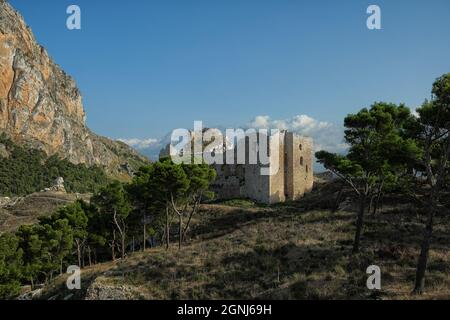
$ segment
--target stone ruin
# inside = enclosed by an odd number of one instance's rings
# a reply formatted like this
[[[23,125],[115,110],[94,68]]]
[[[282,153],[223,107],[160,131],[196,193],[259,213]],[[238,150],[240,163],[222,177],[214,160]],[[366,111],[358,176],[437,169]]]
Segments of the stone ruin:
[[[227,164],[214,166],[218,176],[212,185],[212,189],[215,193],[218,199],[225,199],[248,198],[260,203],[271,204],[289,201],[297,200],[301,198],[307,193],[312,192],[314,180],[313,163],[313,143],[312,139],[296,135],[295,133],[285,131],[281,133],[281,141],[278,147],[279,148],[278,157],[279,169],[276,174],[269,176],[265,176],[260,173],[263,166],[259,164],[231,165]],[[246,146],[246,157],[248,160],[249,149],[258,148],[254,146]],[[268,143],[269,149],[271,143]]]
[[[49,188],[44,189],[46,190],[42,190],[45,192],[57,192],[66,193],[66,190],[64,184],[64,179],[61,177],[59,177],[54,180],[53,185]]]
[[[275,159],[276,153],[270,155],[271,160],[278,160],[279,168],[278,172],[274,175],[268,176],[261,175],[261,168],[270,166],[265,166],[258,164],[215,164],[213,166],[217,173],[217,177],[211,187],[215,194],[217,199],[225,199],[248,198],[260,203],[270,204],[289,201],[297,200],[313,190],[314,176],[313,167],[314,156],[313,139],[300,136],[292,132],[282,131],[281,134],[278,153],[279,158]],[[169,144],[166,148],[161,151],[160,159],[175,154],[181,153]],[[257,150],[258,146],[246,138],[245,149],[245,158],[249,159],[249,152]],[[226,159],[226,154],[231,150],[226,150],[221,156]],[[271,142],[268,141],[268,150],[271,150]]]

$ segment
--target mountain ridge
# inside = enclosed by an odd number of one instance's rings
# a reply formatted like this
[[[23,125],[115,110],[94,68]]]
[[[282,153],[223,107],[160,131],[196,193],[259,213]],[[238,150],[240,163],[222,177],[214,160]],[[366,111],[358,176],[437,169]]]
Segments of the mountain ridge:
[[[0,131],[8,135],[14,142],[42,150],[49,156],[55,154],[75,164],[96,165],[103,167],[109,175],[125,178],[131,174],[130,167],[134,170],[149,160],[124,143],[96,135],[86,125],[86,117],[82,101],[82,95],[76,84],[75,80],[53,61],[44,47],[38,44],[30,27],[27,26],[22,16],[5,0],[0,1]]]

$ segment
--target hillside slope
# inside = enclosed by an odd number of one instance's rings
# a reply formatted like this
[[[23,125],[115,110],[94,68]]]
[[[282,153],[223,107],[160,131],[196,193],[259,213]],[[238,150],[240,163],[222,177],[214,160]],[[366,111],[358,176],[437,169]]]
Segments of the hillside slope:
[[[433,299],[450,299],[450,232],[449,222],[440,218],[431,255],[427,285],[427,293],[421,297],[411,296],[423,219],[402,205],[386,205],[382,214],[368,218],[362,245],[362,253],[352,257],[350,253],[354,229],[354,212],[340,211],[334,214],[327,210],[305,209],[305,204],[311,205],[311,199],[301,202],[268,207],[249,206],[240,201],[230,203],[241,207],[225,205],[205,205],[192,228],[191,238],[182,251],[178,251],[175,243],[167,252],[163,247],[133,254],[123,261],[104,263],[85,269],[82,273],[82,290],[70,292],[65,287],[65,276],[61,277],[43,291],[42,299],[268,299],[408,299],[412,298]],[[369,291],[366,287],[366,267],[376,264],[382,269],[382,292]]]
[[[97,165],[103,167],[112,175],[121,177],[129,174],[129,167],[136,169],[148,160],[123,143],[100,137],[90,131],[86,126],[81,94],[74,80],[63,71],[59,66],[54,63],[45,49],[37,43],[31,30],[25,23],[21,15],[17,12],[4,0],[0,0],[0,132],[6,133],[14,142],[27,145],[42,150],[48,155],[57,154],[75,164]]]
[[[0,234],[4,232],[14,232],[18,230],[20,226],[37,223],[39,217],[49,215],[55,212],[59,208],[74,202],[79,199],[89,200],[90,195],[80,195],[67,193],[53,192],[38,192],[22,197],[17,197],[6,200],[5,198],[0,198]]]

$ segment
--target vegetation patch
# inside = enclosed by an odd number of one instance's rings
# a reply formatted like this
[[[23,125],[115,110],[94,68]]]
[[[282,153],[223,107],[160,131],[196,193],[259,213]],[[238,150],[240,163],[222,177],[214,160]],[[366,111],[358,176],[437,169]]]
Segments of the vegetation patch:
[[[0,155],[0,195],[5,196],[22,196],[41,191],[51,186],[56,178],[60,177],[64,178],[66,190],[73,193],[82,193],[95,192],[102,186],[108,183],[108,179],[103,169],[96,167],[87,167],[84,165],[75,165],[66,160],[61,159],[57,156],[46,157],[45,152],[16,145],[3,134],[0,134],[0,147],[3,151]]]

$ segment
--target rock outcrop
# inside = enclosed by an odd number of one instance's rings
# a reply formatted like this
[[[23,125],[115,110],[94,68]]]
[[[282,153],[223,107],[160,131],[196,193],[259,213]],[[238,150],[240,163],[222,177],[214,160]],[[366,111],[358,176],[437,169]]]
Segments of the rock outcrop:
[[[9,152],[7,150],[5,145],[0,143],[0,159],[3,158],[9,158]]]
[[[14,142],[28,145],[42,150],[49,155],[57,154],[75,164],[98,165],[103,167],[112,175],[129,175],[129,170],[123,169],[129,166],[136,167],[144,163],[146,159],[123,143],[98,136],[91,132],[86,126],[81,94],[74,80],[63,71],[59,66],[54,63],[45,49],[37,43],[31,30],[25,23],[21,15],[16,11],[4,0],[0,0],[0,132],[6,133]]]
[[[66,193],[66,190],[64,184],[64,179],[62,177],[58,177],[54,182],[52,187],[48,190],[51,191],[63,193]]]
[[[136,288],[132,286],[128,285],[121,285],[113,284],[109,283],[107,278],[101,276],[96,278],[94,282],[88,288],[86,293],[85,300],[99,300],[103,301],[108,300],[138,300],[143,298]]]

